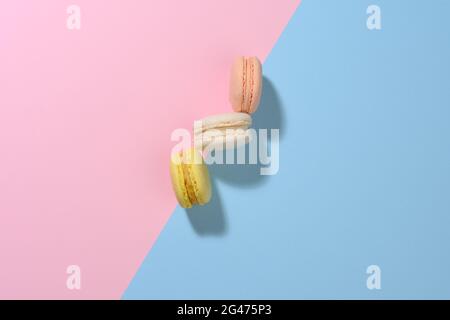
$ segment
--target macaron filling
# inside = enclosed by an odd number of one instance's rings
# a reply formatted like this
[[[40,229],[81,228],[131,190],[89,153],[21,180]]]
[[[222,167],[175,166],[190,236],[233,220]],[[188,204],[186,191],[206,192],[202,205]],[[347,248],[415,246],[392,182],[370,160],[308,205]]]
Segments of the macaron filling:
[[[252,101],[253,101],[254,83],[254,63],[249,63],[251,64],[250,69],[250,77],[251,81],[250,86],[250,95],[249,102],[247,108],[247,113],[250,113],[251,109]]]
[[[182,163],[181,166],[183,174],[184,182],[188,197],[189,200],[192,205],[200,203],[198,202],[197,193],[196,192],[197,190],[196,186],[195,179],[192,178],[190,168],[191,164],[188,164]]]
[[[242,81],[242,93],[241,110],[244,112],[246,112],[245,103],[246,92],[246,88],[247,84],[246,85],[247,79],[247,58],[243,58],[243,62]]]
[[[252,58],[245,58],[244,56],[243,61],[242,94],[241,108],[242,112],[250,113],[253,100],[254,96],[254,88],[255,84],[254,73],[255,73],[254,69],[254,63],[252,62]]]

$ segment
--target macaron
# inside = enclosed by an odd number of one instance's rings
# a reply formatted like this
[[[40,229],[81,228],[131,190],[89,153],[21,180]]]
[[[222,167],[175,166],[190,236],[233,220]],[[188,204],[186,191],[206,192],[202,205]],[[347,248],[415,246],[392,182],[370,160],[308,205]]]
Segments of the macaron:
[[[262,66],[257,57],[238,57],[234,62],[231,69],[230,80],[229,100],[233,108],[233,110],[237,112],[254,113],[259,106],[262,89]]]
[[[179,203],[184,208],[190,208],[195,205],[203,205],[209,202],[211,197],[211,184],[208,169],[203,160],[201,153],[197,149],[191,148],[180,152],[172,154],[170,166],[171,179],[174,192]]]
[[[207,147],[219,149],[234,148],[239,143],[248,143],[251,137],[247,130],[252,124],[252,117],[246,113],[234,112],[230,113],[218,114],[195,121],[194,126],[194,142],[196,147],[203,149]]]

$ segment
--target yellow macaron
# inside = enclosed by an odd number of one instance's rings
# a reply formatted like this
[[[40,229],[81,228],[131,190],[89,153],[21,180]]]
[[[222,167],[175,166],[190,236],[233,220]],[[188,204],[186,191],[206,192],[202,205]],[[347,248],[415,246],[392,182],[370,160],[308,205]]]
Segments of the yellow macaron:
[[[211,195],[211,184],[208,169],[203,160],[201,153],[197,149],[191,148],[186,150],[173,154],[171,158],[170,169],[172,184],[177,200],[183,208],[190,208],[194,205],[203,205],[209,202]]]

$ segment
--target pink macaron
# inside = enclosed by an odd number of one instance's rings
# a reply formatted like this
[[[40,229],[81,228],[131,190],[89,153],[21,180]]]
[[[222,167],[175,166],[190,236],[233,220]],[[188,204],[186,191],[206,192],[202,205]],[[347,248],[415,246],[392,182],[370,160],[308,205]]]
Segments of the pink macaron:
[[[254,113],[258,107],[260,101],[262,89],[262,67],[260,62],[257,57],[238,57],[233,64],[230,77],[230,86],[229,99],[234,111],[248,113]]]

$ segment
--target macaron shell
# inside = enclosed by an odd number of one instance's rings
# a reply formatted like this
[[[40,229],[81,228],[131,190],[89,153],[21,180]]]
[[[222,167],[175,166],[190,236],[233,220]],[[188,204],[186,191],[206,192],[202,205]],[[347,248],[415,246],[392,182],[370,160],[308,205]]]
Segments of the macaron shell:
[[[246,130],[252,125],[252,119],[250,115],[243,113],[232,112],[211,116],[196,122],[203,125],[194,128],[194,133],[195,145],[204,148],[210,144],[214,144],[218,146],[222,149],[225,141],[235,141],[240,137],[247,136]],[[230,132],[229,128],[234,130],[234,132]],[[244,141],[248,142],[248,138],[243,140]]]
[[[251,126],[252,120],[251,116],[246,113],[236,112],[227,113],[219,114],[207,117],[195,122],[202,125],[194,128],[194,132],[199,133],[198,129],[202,129],[199,131],[205,131],[210,129],[229,128],[247,128]]]
[[[190,173],[190,177],[193,184],[193,188],[199,205],[203,205],[209,202],[211,198],[211,187],[210,178],[207,166],[203,163],[199,164],[191,164],[189,168]]]
[[[231,69],[230,78],[229,100],[232,106],[234,111],[239,112],[252,113],[256,111],[259,105],[262,91],[262,65],[257,57],[238,57],[234,62]]]
[[[203,205],[209,202],[211,195],[211,186],[208,168],[207,167],[204,162],[202,154],[194,148],[190,148],[185,154],[186,155],[185,164],[189,173],[189,179],[191,183],[191,187],[195,194],[198,204]]]
[[[203,205],[209,202],[211,195],[211,184],[208,169],[203,160],[201,153],[194,148],[190,148],[182,153],[174,154],[171,159],[170,170],[173,188],[178,201],[183,208],[190,208],[195,204]],[[192,203],[188,192],[193,192],[198,203]],[[186,185],[187,182],[190,185]]]
[[[243,112],[242,107],[244,86],[243,88],[244,70],[244,57],[238,57],[234,62],[231,69],[230,79],[229,100],[232,106],[234,111],[239,112]]]

